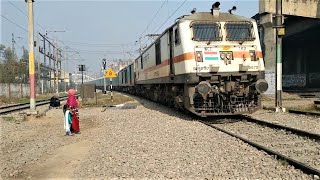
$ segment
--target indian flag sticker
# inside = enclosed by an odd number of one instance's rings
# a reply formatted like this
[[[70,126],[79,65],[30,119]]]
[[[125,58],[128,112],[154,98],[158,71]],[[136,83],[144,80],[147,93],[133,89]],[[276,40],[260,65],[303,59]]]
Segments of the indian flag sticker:
[[[219,60],[219,57],[218,52],[204,52],[205,61],[206,60]]]

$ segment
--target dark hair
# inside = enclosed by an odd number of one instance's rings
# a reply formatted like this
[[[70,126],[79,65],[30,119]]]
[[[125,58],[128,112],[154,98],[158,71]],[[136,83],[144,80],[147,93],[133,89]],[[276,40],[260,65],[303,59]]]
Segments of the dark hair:
[[[63,113],[65,114],[66,111],[69,107],[69,105],[65,104],[63,107]]]

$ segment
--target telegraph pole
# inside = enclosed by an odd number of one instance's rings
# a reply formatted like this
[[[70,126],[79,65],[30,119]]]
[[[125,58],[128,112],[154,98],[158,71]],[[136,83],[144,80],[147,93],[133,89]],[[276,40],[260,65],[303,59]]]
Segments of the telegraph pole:
[[[275,101],[276,108],[276,112],[284,112],[285,110],[282,106],[282,37],[285,33],[285,30],[283,25],[282,22],[283,17],[282,12],[282,0],[276,0],[276,103]]]
[[[33,33],[34,28],[33,19],[34,21],[33,14],[33,1],[35,0],[26,0],[28,8],[28,31],[29,49],[29,70],[30,88],[30,113],[34,114],[38,113],[36,112],[35,97],[35,77],[34,70],[35,72],[34,61],[34,38],[33,40],[34,31]]]

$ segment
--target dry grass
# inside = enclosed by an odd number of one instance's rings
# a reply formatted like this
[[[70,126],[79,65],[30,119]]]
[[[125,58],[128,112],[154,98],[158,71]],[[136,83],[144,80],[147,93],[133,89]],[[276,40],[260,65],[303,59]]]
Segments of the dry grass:
[[[126,95],[115,92],[113,92],[113,104],[111,101],[111,97],[110,92],[107,94],[97,93],[96,96],[96,98],[87,99],[83,99],[81,103],[82,106],[85,107],[103,106],[122,104],[131,101],[135,100],[134,99]]]

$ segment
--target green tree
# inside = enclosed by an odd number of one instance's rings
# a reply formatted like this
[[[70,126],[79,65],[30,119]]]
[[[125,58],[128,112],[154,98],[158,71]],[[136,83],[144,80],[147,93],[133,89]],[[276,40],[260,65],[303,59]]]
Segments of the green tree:
[[[13,51],[12,51],[10,47],[8,47],[4,49],[3,53],[3,57],[4,59],[2,65],[3,66],[1,70],[2,72],[2,82],[5,83],[15,83],[16,76],[17,72],[18,74],[19,64],[17,60],[16,56]]]
[[[3,61],[4,59],[4,51],[6,47],[2,44],[0,44],[0,60]],[[1,63],[1,62],[0,61],[0,63]]]
[[[29,74],[28,71],[29,67],[28,69],[29,58],[29,54],[28,50],[23,47],[22,46],[23,52],[23,53],[20,59],[20,67],[19,72],[20,72],[19,76],[21,77],[21,82],[24,83],[28,83],[28,78]]]
[[[23,48],[23,54],[20,60],[20,62],[18,59],[16,55],[11,49],[10,47],[5,47],[4,45],[0,45],[0,55],[1,59],[0,64],[0,83],[27,83],[28,81],[28,63],[27,65],[28,59],[28,52],[27,50]]]

